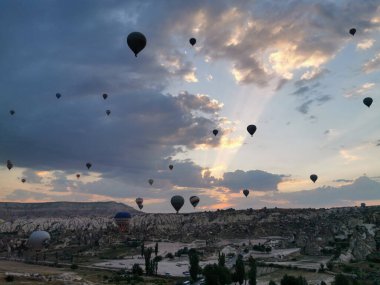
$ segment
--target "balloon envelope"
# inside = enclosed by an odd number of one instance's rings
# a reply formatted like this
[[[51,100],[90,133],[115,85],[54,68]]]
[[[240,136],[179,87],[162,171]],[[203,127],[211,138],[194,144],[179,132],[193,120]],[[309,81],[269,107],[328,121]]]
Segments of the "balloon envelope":
[[[102,96],[104,100],[107,99],[108,95],[107,94],[103,94]]]
[[[256,129],[257,129],[255,125],[249,125],[248,127],[247,125],[247,130],[250,135],[253,136],[253,135],[256,131]]]
[[[310,179],[315,183],[318,178],[318,176],[314,174],[312,174],[311,176],[310,174]]]
[[[111,112],[110,110],[106,110],[106,114],[109,116]]]
[[[20,180],[23,182],[21,183],[25,183],[26,181],[26,179],[24,178]]]
[[[61,96],[61,94],[60,93],[56,93],[56,97],[58,100]]]
[[[138,205],[140,209],[143,208],[139,206],[142,206],[143,202],[143,198],[137,197],[139,198],[135,198],[137,199],[135,200],[137,205]]]
[[[368,107],[370,107],[373,102],[373,99],[371,97],[367,97],[363,99],[363,103]]]
[[[199,197],[195,196],[191,196],[189,200],[190,200],[190,202],[194,208],[196,207],[200,200]]]
[[[51,238],[49,233],[45,231],[34,231],[30,236],[27,242],[27,246],[32,249],[36,250],[40,250],[47,246]]]
[[[92,164],[90,163],[86,163],[86,166],[89,170],[91,168]]]
[[[169,169],[172,170],[173,169],[173,165],[169,165]]]
[[[190,40],[189,41],[192,46],[194,46],[196,42],[196,39],[194,38],[190,38]]]
[[[218,134],[218,130],[214,129],[213,132],[214,135],[216,136]]]
[[[13,166],[12,162],[9,160],[7,160],[7,167],[10,171]]]
[[[178,214],[178,212],[182,207],[184,204],[184,199],[183,197],[179,195],[176,195],[171,198],[171,204],[176,211]]]
[[[123,232],[127,230],[129,225],[129,221],[131,218],[131,217],[130,213],[126,212],[118,212],[115,216],[114,218],[115,222],[118,226],[120,230],[121,231]]]
[[[244,189],[243,192],[243,193],[245,196],[246,198],[249,194],[249,190],[248,189]]]
[[[153,179],[149,179],[148,182],[151,186],[152,185],[154,181]]]
[[[10,110],[10,114],[13,115],[15,114],[15,111],[14,110]]]
[[[130,49],[134,52],[135,56],[144,49],[146,45],[146,39],[144,35],[142,33],[138,32],[133,32],[129,34],[127,38],[127,43]]]
[[[353,37],[355,35],[356,31],[356,29],[355,28],[351,28],[349,31],[349,32]]]
[[[80,177],[80,174],[76,174],[76,176],[79,180]]]

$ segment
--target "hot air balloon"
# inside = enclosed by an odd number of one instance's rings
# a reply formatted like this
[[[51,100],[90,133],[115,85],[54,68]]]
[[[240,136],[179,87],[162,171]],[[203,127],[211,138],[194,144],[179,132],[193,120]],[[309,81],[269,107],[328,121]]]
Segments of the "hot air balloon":
[[[80,177],[80,174],[76,174],[77,179],[81,178]]]
[[[25,180],[27,179],[23,178],[21,179],[22,183],[25,183],[27,181]]]
[[[107,99],[108,95],[107,94],[103,94],[102,96],[104,100]]]
[[[367,97],[363,99],[363,103],[369,108],[373,102],[373,99],[371,97]]]
[[[106,110],[107,117],[108,116],[109,116],[111,112],[110,110]]]
[[[169,169],[172,170],[173,169],[173,165],[169,165]]]
[[[218,131],[219,130],[215,129],[211,132],[216,136],[218,133]]]
[[[178,213],[180,209],[181,209],[184,204],[184,198],[182,196],[176,195],[171,198],[171,203],[173,207],[176,211]]]
[[[318,178],[319,177],[315,174],[311,174],[313,175],[310,175],[310,179],[315,183]]]
[[[129,222],[131,218],[131,217],[130,213],[126,212],[118,212],[115,216],[114,218],[115,222],[118,226],[120,231],[123,232],[127,231],[129,227]]]
[[[356,31],[356,29],[355,28],[351,28],[349,31],[349,32],[353,37],[355,35]]]
[[[245,196],[246,198],[249,194],[249,190],[248,189],[244,189],[243,192],[243,193]]]
[[[190,202],[194,208],[196,207],[200,200],[199,197],[195,196],[191,196],[189,200],[190,200]]]
[[[27,241],[27,247],[28,247],[36,251],[39,251],[48,246],[49,242],[51,238],[49,233],[45,231],[34,231],[32,233]]]
[[[12,167],[13,169],[13,165],[11,161],[9,160],[7,160],[7,167],[10,171],[11,169]]]
[[[15,114],[15,111],[14,110],[10,110],[10,114],[13,115]]]
[[[87,164],[86,162],[86,168],[87,166],[88,170],[91,168],[92,164],[88,162]]]
[[[194,38],[190,38],[189,41],[192,46],[194,46],[196,43],[196,39]]]
[[[248,127],[247,125],[247,130],[250,135],[253,136],[253,135],[256,131],[256,129],[257,129],[255,125],[249,125]]]
[[[56,97],[58,100],[61,96],[61,94],[60,93],[56,93]]]
[[[146,44],[146,40],[145,36],[142,33],[138,32],[133,32],[129,34],[127,38],[127,43],[130,49],[134,52],[135,56],[136,58],[137,56],[137,54],[145,48]]]
[[[136,201],[135,199],[137,206],[138,204],[139,209],[141,210],[143,207],[143,198],[138,197],[137,199],[136,197]]]
[[[148,182],[151,186],[152,185],[154,181],[153,179],[149,179]]]

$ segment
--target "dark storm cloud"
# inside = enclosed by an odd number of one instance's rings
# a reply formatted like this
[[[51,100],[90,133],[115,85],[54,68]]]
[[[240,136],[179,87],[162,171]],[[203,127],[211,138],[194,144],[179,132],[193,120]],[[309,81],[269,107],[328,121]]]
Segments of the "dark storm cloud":
[[[217,185],[229,188],[230,189],[235,192],[238,192],[246,188],[251,189],[255,191],[278,191],[278,184],[283,181],[283,178],[287,176],[274,174],[259,170],[253,170],[247,171],[237,170],[234,172],[228,172],[224,173],[223,178],[218,181]]]

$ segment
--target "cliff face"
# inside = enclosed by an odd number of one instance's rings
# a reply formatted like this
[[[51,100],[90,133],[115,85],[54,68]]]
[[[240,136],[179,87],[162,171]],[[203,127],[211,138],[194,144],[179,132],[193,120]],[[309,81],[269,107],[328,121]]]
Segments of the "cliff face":
[[[229,238],[252,238],[266,236],[279,236],[286,237],[287,241],[283,246],[292,247],[300,247],[302,253],[313,255],[321,254],[321,250],[330,250],[335,253],[340,252],[348,258],[363,259],[370,253],[380,249],[380,207],[369,207],[365,208],[307,209],[290,209],[230,210],[184,214],[142,214],[133,216],[130,222],[130,237],[149,239],[151,238],[166,239],[177,241],[192,241],[198,239],[204,239],[211,242],[216,239]],[[52,245],[62,247],[71,246],[111,244],[118,238],[116,226],[112,218],[115,212],[109,215],[104,211],[95,216],[93,211],[90,211],[91,216],[80,216],[68,218],[21,218],[0,224],[0,248],[4,248],[11,241],[17,247],[17,240],[24,239],[34,230],[39,229],[49,231],[52,236]]]
[[[22,203],[0,202],[0,219],[7,220],[12,220],[20,218],[52,218],[58,217],[62,218],[77,217],[87,217],[106,216],[113,217],[118,211],[126,211],[132,214],[136,214],[140,212],[131,207],[121,203],[111,202],[62,202],[40,203]]]

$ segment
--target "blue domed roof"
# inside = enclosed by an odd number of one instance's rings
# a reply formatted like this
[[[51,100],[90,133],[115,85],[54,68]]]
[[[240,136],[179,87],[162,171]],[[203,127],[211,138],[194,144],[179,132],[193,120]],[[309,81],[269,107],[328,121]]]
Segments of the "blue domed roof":
[[[118,212],[115,216],[114,218],[116,219],[120,219],[131,218],[131,216],[129,212]]]

